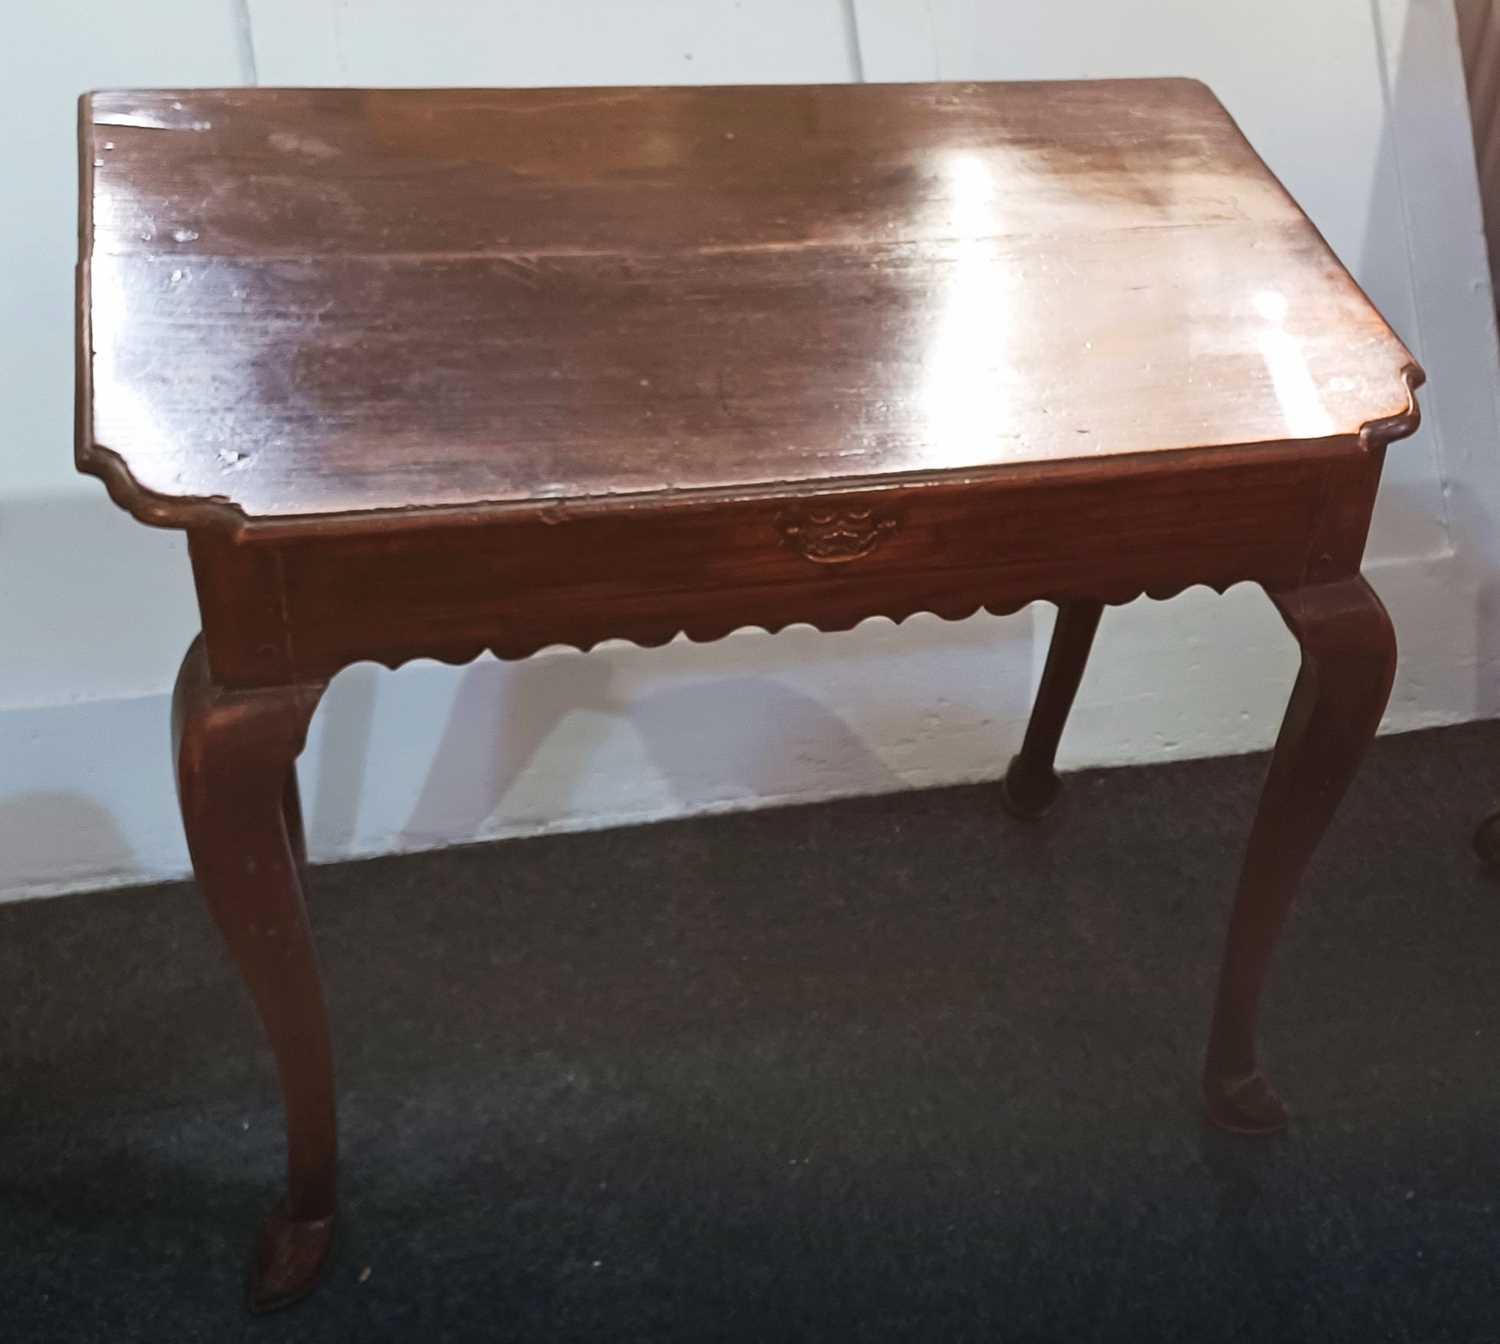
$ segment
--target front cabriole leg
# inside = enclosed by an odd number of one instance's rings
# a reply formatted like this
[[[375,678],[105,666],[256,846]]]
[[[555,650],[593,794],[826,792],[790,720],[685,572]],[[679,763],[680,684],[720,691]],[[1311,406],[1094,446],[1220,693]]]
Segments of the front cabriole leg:
[[[300,882],[301,830],[292,771],[323,686],[319,684],[248,690],[224,689],[213,682],[201,638],[190,647],[179,674],[173,701],[174,752],[181,810],[197,883],[248,986],[276,1058],[286,1112],[288,1151],[288,1192],[262,1225],[251,1270],[249,1298],[252,1310],[266,1311],[295,1301],[313,1288],[331,1244],[335,1206],[335,1103],[326,1010]]]
[[[1390,693],[1396,662],[1395,633],[1382,603],[1362,576],[1355,576],[1271,596],[1302,649],[1302,662],[1275,747],[1249,841],[1230,923],[1206,1060],[1204,1086],[1208,1117],[1217,1125],[1236,1132],[1260,1134],[1280,1131],[1287,1123],[1287,1111],[1260,1069],[1256,1049],[1257,1012],[1269,961],[1295,894],[1297,884],[1376,732]]]

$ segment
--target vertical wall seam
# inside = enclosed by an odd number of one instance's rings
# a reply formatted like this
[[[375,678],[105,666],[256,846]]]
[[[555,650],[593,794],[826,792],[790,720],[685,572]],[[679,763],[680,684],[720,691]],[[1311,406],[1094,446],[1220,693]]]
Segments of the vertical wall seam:
[[[1412,315],[1418,351],[1424,348],[1422,306],[1418,299],[1418,284],[1414,259],[1413,231],[1394,94],[1392,68],[1380,0],[1369,0],[1381,97],[1391,149],[1403,234],[1403,258],[1412,304]],[[1435,416],[1428,416],[1426,423],[1434,446],[1439,484],[1440,526],[1449,550],[1456,551],[1450,504],[1453,474]]]
[[[857,10],[857,0],[840,0],[842,11],[846,49],[854,83],[865,83],[864,59],[860,40],[859,21]]]
[[[241,77],[247,85],[256,86],[259,82],[253,35],[253,24],[248,0],[231,0],[232,12]]]

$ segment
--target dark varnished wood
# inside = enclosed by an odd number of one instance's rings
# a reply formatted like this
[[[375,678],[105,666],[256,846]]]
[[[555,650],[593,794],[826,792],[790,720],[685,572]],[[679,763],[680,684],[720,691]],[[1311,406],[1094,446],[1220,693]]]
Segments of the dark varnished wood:
[[[1006,194],[1002,229],[1014,233],[1095,235],[1112,221],[1287,221],[1296,213],[1205,85],[1186,79],[1022,83],[537,89],[243,89],[99,92],[88,96],[85,119],[103,200],[93,215],[102,251],[191,255],[597,253],[644,241],[671,252],[755,246],[945,239],[973,231],[941,170],[950,155],[966,151],[1018,181]]]
[[[1406,409],[1401,372],[1411,359],[1205,88],[1189,80],[1074,84],[480,92],[248,90],[93,94],[82,104],[88,341],[79,464],[110,479],[119,500],[147,522],[275,529],[312,518],[433,509],[534,512],[554,500],[622,507],[686,493],[731,494],[1198,448],[1351,438],[1367,420]]]
[[[1302,874],[1377,729],[1391,690],[1396,664],[1395,635],[1386,611],[1365,580],[1357,575],[1272,596],[1302,650],[1302,662],[1272,759],[1251,833],[1229,929],[1204,1074],[1204,1087],[1210,1118],[1222,1127],[1246,1133],[1276,1132],[1286,1125],[1287,1112],[1257,1064],[1255,1019],[1269,961]]]
[[[294,761],[323,685],[350,662],[525,656],[548,645],[717,638],[741,626],[848,628],[869,617],[1011,611],[1042,597],[1062,608],[1033,720],[1006,784],[1012,810],[1035,815],[1056,793],[1055,752],[1104,605],[1250,580],[1271,592],[1305,650],[1235,905],[1205,1076],[1210,1117],[1237,1130],[1266,1131],[1283,1116],[1255,1061],[1255,1016],[1266,965],[1297,880],[1379,716],[1391,675],[1389,626],[1358,573],[1386,445],[1416,430],[1421,372],[1206,89],[1190,80],[1074,84],[512,91],[235,90],[93,94],[83,101],[77,461],[141,520],[187,529],[204,633],[185,661],[176,699],[179,783],[196,874],[253,993],[278,1060],[288,1111],[289,1194],[262,1229],[251,1300],[278,1306],[311,1286],[331,1239],[335,1180],[334,1096],[327,1030],[298,871],[305,860]]]
[[[808,495],[795,506],[777,497],[715,504],[688,500],[630,513],[560,509],[543,519],[358,531],[258,546],[212,531],[195,532],[191,542],[214,673],[228,686],[322,677],[365,658],[393,666],[418,655],[465,663],[486,649],[517,658],[557,642],[585,648],[614,636],[653,646],[681,633],[709,641],[747,624],[776,630],[795,620],[843,630],[875,614],[900,619],[920,610],[958,619],[983,608],[1001,614],[1040,597],[1127,601],[1144,593],[1168,597],[1192,581],[1223,588],[1244,579],[1284,588],[1301,582],[1326,495],[1365,475],[1369,463],[1355,443],[1334,459],[1278,449],[1197,472],[1151,459],[1113,464],[1108,471],[1037,469],[1004,485],[957,480],[924,486]],[[788,519],[866,511],[879,530],[868,552],[848,564],[817,563],[787,536]]]
[[[248,985],[275,1055],[287,1114],[289,1191],[263,1225],[251,1269],[248,1299],[253,1310],[270,1310],[296,1300],[312,1287],[330,1246],[335,1208],[336,1133],[331,1051],[318,971],[298,873],[306,854],[293,767],[323,687],[319,684],[229,692],[213,685],[201,640],[195,641],[184,659],[173,698],[174,751],[183,821],[198,885]]]
[[[1053,765],[1064,727],[1080,683],[1104,607],[1099,601],[1070,601],[1060,606],[1040,686],[1020,752],[1012,761],[1003,780],[1001,796],[1009,812],[1023,819],[1035,819],[1051,809],[1061,788]]]

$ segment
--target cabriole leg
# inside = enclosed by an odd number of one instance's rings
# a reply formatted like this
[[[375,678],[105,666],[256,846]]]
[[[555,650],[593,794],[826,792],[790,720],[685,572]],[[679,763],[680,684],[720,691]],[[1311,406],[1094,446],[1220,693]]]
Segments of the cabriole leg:
[[[1255,1023],[1268,964],[1302,875],[1378,726],[1391,691],[1396,661],[1394,631],[1383,605],[1361,576],[1271,596],[1302,648],[1301,666],[1279,734],[1250,836],[1230,923],[1205,1066],[1204,1086],[1209,1119],[1226,1129],[1246,1133],[1272,1133],[1286,1126],[1287,1112],[1258,1066]]]
[[[262,1225],[251,1274],[251,1309],[268,1311],[302,1297],[314,1285],[331,1243],[335,1205],[336,1125],[329,1033],[319,974],[301,888],[301,825],[293,767],[323,687],[319,685],[232,691],[214,685],[201,639],[190,647],[178,676],[173,705],[174,747],[180,805],[197,883],[248,986],[276,1058],[286,1112],[288,1147],[288,1192]]]
[[[1060,604],[1049,651],[1035,703],[1020,752],[1012,760],[1002,783],[1001,799],[1008,812],[1022,819],[1034,819],[1046,813],[1057,799],[1061,785],[1054,768],[1057,749],[1081,679],[1103,608],[1102,602],[1076,601]]]

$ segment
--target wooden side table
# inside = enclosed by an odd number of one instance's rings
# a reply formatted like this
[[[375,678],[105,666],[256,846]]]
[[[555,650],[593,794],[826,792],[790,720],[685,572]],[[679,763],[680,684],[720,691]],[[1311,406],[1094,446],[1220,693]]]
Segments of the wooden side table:
[[[83,98],[77,462],[142,522],[187,530],[203,621],[175,691],[175,747],[183,815],[198,883],[246,978],[278,1060],[288,1119],[289,1188],[258,1240],[251,1304],[273,1308],[309,1290],[328,1249],[335,1209],[335,1102],[324,1004],[300,885],[303,845],[293,765],[327,679],[354,660],[520,658],[555,642],[710,640],[743,625],[843,628],[876,615],[1004,613],[1043,597],[1061,609],[1032,724],[1004,782],[1013,812],[1040,813],[1058,791],[1053,758],[1103,605],[1250,580],[1267,589],[1304,656],[1252,830],[1230,928],[1203,1076],[1210,1119],[1247,1134],[1280,1130],[1286,1113],[1257,1065],[1254,1022],[1268,959],[1302,871],[1378,724],[1394,674],[1393,629],[1359,568],[1386,444],[1416,430],[1421,371],[1203,85],[1183,79],[1050,84],[516,91],[246,90],[98,93]]]

